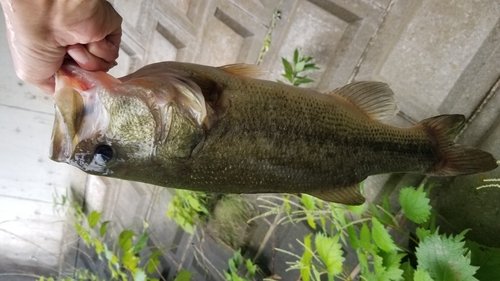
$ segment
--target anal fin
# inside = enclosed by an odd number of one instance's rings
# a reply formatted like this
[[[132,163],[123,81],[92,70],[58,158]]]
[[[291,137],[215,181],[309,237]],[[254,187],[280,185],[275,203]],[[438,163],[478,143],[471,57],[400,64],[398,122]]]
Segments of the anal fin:
[[[365,200],[364,196],[360,193],[360,185],[361,184],[357,183],[352,185],[340,188],[335,188],[330,190],[312,191],[307,193],[313,196],[325,201],[343,204],[348,205],[359,205],[364,204]]]

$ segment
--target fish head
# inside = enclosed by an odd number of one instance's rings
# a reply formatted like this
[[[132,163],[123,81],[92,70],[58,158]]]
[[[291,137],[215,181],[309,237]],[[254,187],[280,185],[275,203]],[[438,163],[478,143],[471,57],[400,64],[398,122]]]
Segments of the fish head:
[[[55,104],[55,121],[53,129],[51,149],[49,155],[52,160],[73,165],[90,174],[118,177],[127,173],[132,169],[140,169],[151,164],[158,128],[158,120],[155,120],[154,112],[157,106],[151,97],[151,89],[137,83],[125,83],[104,72],[92,72],[84,70],[75,65],[64,65],[56,75],[56,90],[53,97]]]

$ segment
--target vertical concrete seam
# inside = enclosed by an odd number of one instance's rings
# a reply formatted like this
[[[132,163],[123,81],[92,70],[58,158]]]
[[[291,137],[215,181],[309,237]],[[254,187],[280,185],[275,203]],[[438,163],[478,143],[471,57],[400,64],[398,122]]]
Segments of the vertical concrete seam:
[[[354,68],[352,73],[348,80],[348,83],[352,83],[359,71],[362,63],[367,55],[368,51],[373,44],[377,38],[379,32],[384,25],[385,25],[387,17],[393,6],[397,0],[391,0],[387,6],[382,17],[381,23],[379,25],[370,39],[359,59],[358,62]]]
[[[482,111],[483,109],[486,105],[497,92],[500,91],[500,76],[484,97],[479,104],[473,111],[472,115],[467,119],[465,124],[462,128],[458,134],[455,139],[456,140],[462,135],[469,126],[477,117]]]

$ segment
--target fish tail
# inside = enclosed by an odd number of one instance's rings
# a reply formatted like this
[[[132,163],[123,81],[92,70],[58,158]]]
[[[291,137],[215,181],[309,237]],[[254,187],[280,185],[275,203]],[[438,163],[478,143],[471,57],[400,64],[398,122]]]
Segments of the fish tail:
[[[433,140],[437,146],[437,160],[435,165],[426,171],[426,174],[438,176],[454,176],[472,174],[489,171],[498,167],[497,161],[491,154],[476,148],[468,147],[454,143],[454,139],[464,125],[466,118],[462,115],[455,115],[442,115],[426,119],[419,123]]]

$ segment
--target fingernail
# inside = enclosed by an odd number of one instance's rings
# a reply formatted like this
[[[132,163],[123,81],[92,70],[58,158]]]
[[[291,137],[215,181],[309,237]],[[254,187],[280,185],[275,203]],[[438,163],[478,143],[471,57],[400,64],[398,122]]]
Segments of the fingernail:
[[[89,59],[89,58],[86,52],[81,48],[69,48],[68,47],[67,52],[78,64],[84,64],[88,63]]]

